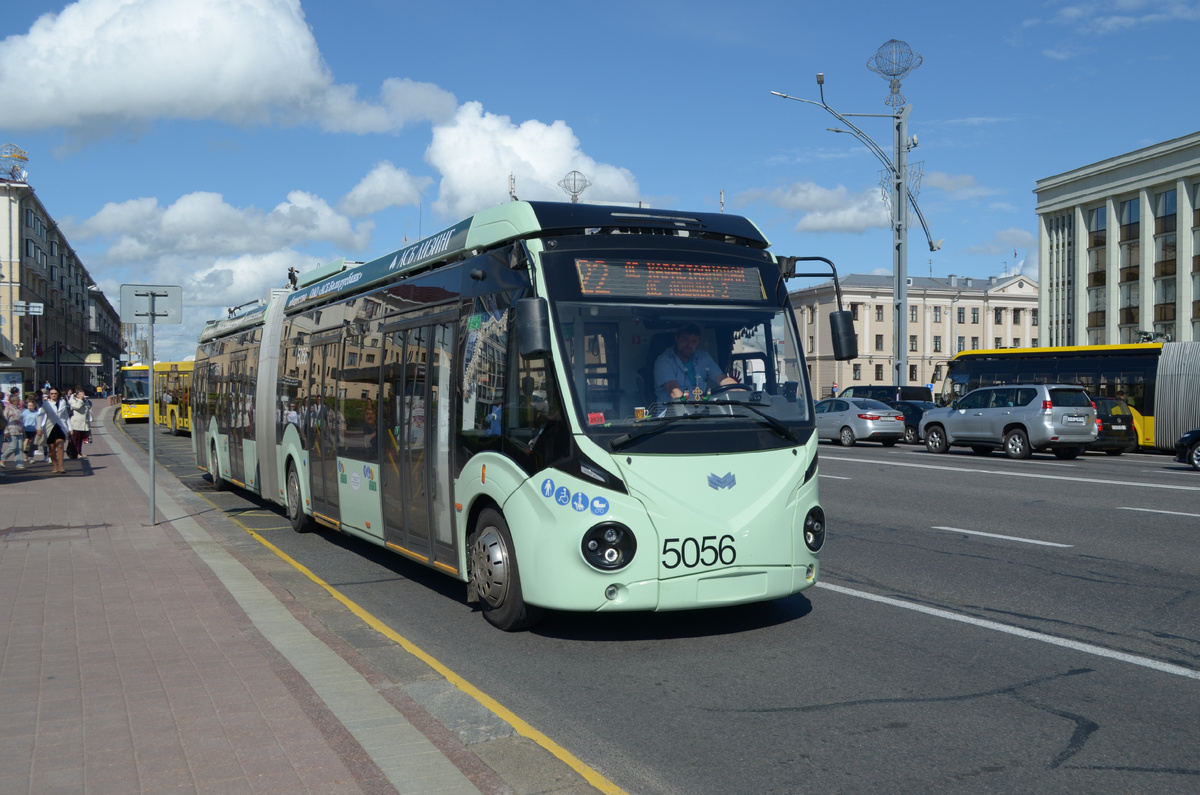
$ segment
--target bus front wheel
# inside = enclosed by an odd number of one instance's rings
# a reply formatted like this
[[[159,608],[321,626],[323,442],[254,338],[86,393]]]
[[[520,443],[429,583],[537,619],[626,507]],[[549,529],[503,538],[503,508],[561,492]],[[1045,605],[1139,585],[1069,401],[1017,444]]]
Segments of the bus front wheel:
[[[543,612],[540,608],[528,605],[523,600],[519,571],[511,536],[503,515],[497,509],[489,508],[482,511],[469,541],[471,585],[482,602],[484,618],[494,626],[505,631],[515,631],[531,627],[541,619]]]

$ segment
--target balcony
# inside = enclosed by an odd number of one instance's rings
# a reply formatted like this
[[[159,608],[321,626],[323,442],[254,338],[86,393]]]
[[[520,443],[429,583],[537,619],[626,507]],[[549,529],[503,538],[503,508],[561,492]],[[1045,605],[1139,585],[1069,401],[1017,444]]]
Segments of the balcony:
[[[1129,307],[1120,309],[1120,319],[1119,321],[1121,325],[1137,325],[1139,322],[1139,307]]]
[[[1106,312],[1103,310],[1097,311],[1089,312],[1087,316],[1087,324],[1088,328],[1103,328],[1106,324]]]
[[[1176,305],[1173,303],[1155,304],[1155,308],[1154,322],[1158,323],[1169,322],[1174,322],[1176,318]]]
[[[1140,265],[1131,265],[1120,269],[1120,275],[1119,279],[1121,283],[1135,282],[1139,280],[1140,276]]]
[[[1176,259],[1170,259],[1168,260],[1163,260],[1155,263],[1155,276],[1158,277],[1176,275]]]
[[[1088,287],[1097,287],[1106,285],[1106,270],[1096,270],[1088,273],[1087,284]]]

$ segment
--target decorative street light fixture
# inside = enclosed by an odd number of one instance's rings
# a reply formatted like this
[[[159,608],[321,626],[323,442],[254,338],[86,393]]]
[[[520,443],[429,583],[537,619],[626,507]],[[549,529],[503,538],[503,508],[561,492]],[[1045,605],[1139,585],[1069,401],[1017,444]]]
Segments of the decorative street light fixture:
[[[907,209],[910,204],[922,226],[931,252],[939,250],[945,240],[933,241],[926,221],[907,185],[908,175],[907,152],[918,145],[915,136],[911,140],[907,135],[907,120],[912,108],[900,93],[901,79],[922,63],[922,56],[912,52],[905,42],[892,39],[885,43],[868,62],[868,68],[889,80],[891,92],[885,102],[893,108],[892,114],[840,113],[826,104],[823,94],[824,74],[819,72],[816,77],[821,97],[819,102],[772,91],[776,96],[822,107],[849,129],[827,128],[834,132],[851,134],[866,146],[885,167],[885,175],[891,184],[891,225],[893,234],[894,308],[894,385],[908,384],[907,349]],[[848,120],[848,116],[892,118],[893,128],[894,161],[868,135]]]

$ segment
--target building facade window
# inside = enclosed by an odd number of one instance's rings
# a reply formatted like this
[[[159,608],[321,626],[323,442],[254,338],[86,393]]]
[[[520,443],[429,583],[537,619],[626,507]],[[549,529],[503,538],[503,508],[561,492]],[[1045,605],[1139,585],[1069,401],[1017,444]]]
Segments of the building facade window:
[[[1003,308],[996,308],[994,311],[994,320],[995,324],[1000,325],[1003,323]]]
[[[1002,337],[994,337],[994,348],[999,349],[1003,347],[1002,342]]]
[[[911,382],[915,382],[918,377],[918,370],[917,365],[909,365],[909,375],[908,380]]]
[[[1038,326],[1038,316],[1039,310],[1035,308],[1030,310],[1031,322],[1031,326],[1036,327]]]
[[[914,352],[918,351],[917,344],[917,335],[909,335],[909,351]]]
[[[855,321],[859,320],[859,304],[853,303],[851,305],[852,319]]]
[[[1021,346],[1021,338],[1014,337],[1013,342],[1013,347],[1018,348],[1022,347]]]
[[[1020,324],[1022,316],[1020,308],[1012,308],[1012,320],[1014,325]]]
[[[807,342],[807,352],[812,353],[814,349],[814,337],[809,334]]]
[[[957,310],[957,321],[960,325],[965,323],[965,308],[959,307]]]
[[[971,324],[979,324],[979,308],[971,308]]]
[[[942,323],[942,307],[936,305],[933,309],[933,322],[938,323]]]
[[[918,322],[919,314],[917,305],[910,305],[909,310],[909,322],[914,323]]]
[[[965,350],[965,337],[959,336],[957,339],[957,352],[961,352]]]
[[[852,368],[852,376],[853,380],[857,381],[861,380],[861,364],[855,363]]]
[[[883,316],[884,310],[882,305],[877,305],[875,308],[875,321],[883,321]]]
[[[942,337],[939,335],[933,335],[933,352],[941,352],[942,348]]]
[[[971,339],[971,350],[979,350],[979,337],[974,335]]]
[[[882,334],[875,334],[875,350],[880,351],[884,351],[884,338]]]
[[[883,381],[883,364],[875,364],[875,381]]]

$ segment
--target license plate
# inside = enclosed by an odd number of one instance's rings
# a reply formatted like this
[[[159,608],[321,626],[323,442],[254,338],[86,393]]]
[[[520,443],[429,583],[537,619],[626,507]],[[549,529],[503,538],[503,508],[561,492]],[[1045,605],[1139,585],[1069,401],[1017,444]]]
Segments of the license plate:
[[[1127,425],[1113,425],[1111,426],[1112,430],[1119,430],[1123,431],[1127,429]]]
[[[1069,425],[1076,424],[1081,425],[1085,424],[1086,419],[1084,416],[1070,415],[1064,415],[1064,422]]]

